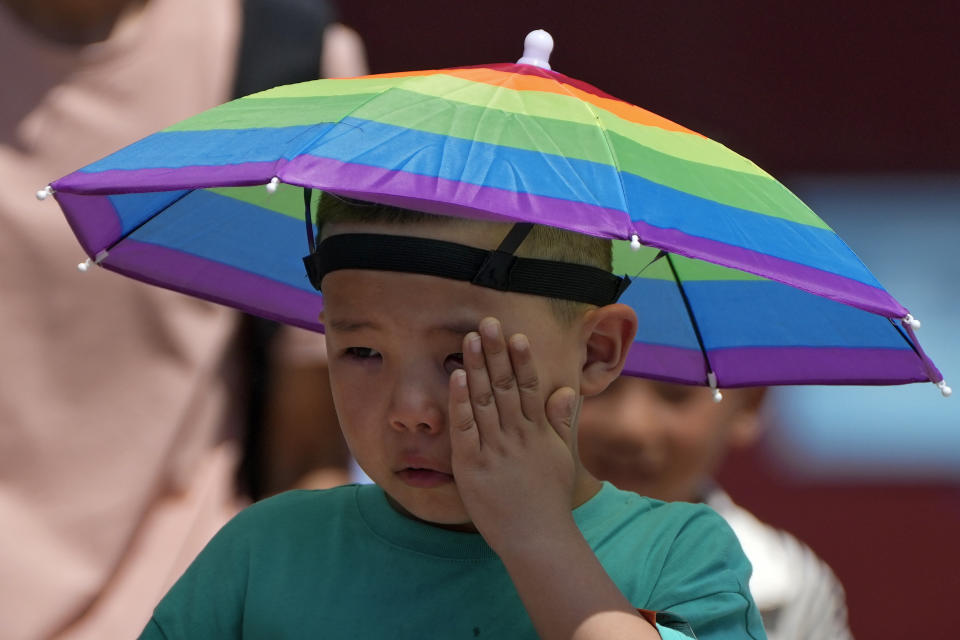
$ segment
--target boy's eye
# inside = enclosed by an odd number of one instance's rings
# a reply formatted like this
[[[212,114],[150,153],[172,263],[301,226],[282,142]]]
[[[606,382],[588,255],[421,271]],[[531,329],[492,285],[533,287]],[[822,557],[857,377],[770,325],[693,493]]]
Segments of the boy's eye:
[[[445,358],[444,367],[448,374],[453,372],[454,370],[463,368],[463,355],[460,351],[456,353],[450,354]]]
[[[375,358],[380,356],[379,352],[371,348],[365,347],[349,347],[344,350],[345,355],[351,358],[361,360]]]

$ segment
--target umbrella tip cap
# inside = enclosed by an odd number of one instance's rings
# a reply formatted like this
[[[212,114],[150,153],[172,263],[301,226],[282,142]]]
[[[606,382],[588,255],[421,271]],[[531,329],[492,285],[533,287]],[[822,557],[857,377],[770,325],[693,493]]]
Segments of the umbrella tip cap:
[[[554,44],[552,36],[546,31],[542,29],[537,29],[527,34],[524,41],[524,47],[523,56],[516,62],[519,64],[527,64],[536,66],[550,70],[549,58],[552,52]]]
[[[48,185],[42,189],[38,190],[35,195],[36,195],[37,200],[43,201],[53,193],[52,186]]]
[[[940,380],[936,385],[939,389],[943,397],[949,397],[952,393],[951,387],[947,386],[945,380]]]

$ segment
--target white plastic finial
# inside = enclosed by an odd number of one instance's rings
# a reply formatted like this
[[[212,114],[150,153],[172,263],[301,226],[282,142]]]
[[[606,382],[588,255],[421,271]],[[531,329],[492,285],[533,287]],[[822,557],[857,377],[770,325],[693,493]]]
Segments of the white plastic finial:
[[[717,378],[715,373],[711,371],[707,371],[707,378],[708,384],[712,391],[712,397],[714,402],[717,403],[721,402],[723,397],[721,392],[717,389]]]
[[[266,189],[268,193],[272,194],[276,192],[278,188],[279,182],[279,178],[275,176],[266,184]]]
[[[633,234],[630,241],[630,246],[632,250],[636,251],[640,249],[641,245],[639,238],[637,234]]]
[[[40,190],[36,191],[36,198],[41,201],[45,200],[48,197],[53,193],[52,186],[48,185]]]
[[[93,259],[88,258],[83,262],[77,265],[78,270],[85,273],[95,264],[100,265],[103,261],[109,255],[107,250],[100,250]]]
[[[918,329],[922,326],[920,321],[912,316],[909,312],[903,319],[903,322],[907,324],[914,329]]]
[[[939,389],[943,397],[949,397],[952,393],[952,389],[946,384],[945,380],[942,380],[935,384]]]
[[[540,29],[529,32],[524,41],[524,50],[523,55],[517,62],[517,64],[527,64],[536,66],[550,70],[549,57],[552,52],[554,44],[552,36],[547,31]]]

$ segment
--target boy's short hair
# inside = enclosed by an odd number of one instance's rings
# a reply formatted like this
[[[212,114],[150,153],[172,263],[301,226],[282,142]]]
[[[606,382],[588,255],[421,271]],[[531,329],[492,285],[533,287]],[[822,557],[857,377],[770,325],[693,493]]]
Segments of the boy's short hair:
[[[536,224],[515,253],[519,257],[536,258],[596,267],[608,272],[612,272],[612,244],[610,239],[597,237],[548,226]],[[454,223],[463,219],[438,215],[393,206],[345,198],[324,192],[319,198],[316,217],[319,236],[324,224],[340,222],[410,224],[429,222]],[[549,297],[550,305],[559,321],[569,323],[593,305],[585,303]],[[489,222],[504,226],[506,232],[511,222]]]

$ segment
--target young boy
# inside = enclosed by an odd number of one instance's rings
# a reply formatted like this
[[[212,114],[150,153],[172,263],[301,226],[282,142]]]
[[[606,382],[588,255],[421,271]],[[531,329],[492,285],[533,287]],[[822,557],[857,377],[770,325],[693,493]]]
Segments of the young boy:
[[[584,402],[579,422],[579,448],[583,464],[597,476],[618,487],[660,500],[702,502],[716,510],[732,527],[753,567],[750,586],[770,640],[797,640],[809,638],[851,639],[848,626],[844,590],[830,568],[808,547],[788,533],[765,524],[730,499],[711,479],[729,450],[749,445],[761,434],[760,414],[765,388],[728,389],[723,391],[723,401],[717,404],[705,389],[623,376],[598,395]]]
[[[589,475],[577,458],[576,426],[581,397],[597,394],[619,376],[638,319],[629,307],[612,302],[584,303],[608,285],[618,295],[620,280],[610,274],[610,242],[550,228],[439,217],[323,195],[320,206],[321,244],[305,261],[315,286],[322,285],[331,388],[343,432],[353,456],[376,485],[352,485],[331,490],[289,492],[253,505],[224,527],[158,606],[142,638],[478,638],[766,638],[747,586],[750,568],[731,530],[712,510],[698,505],[661,503],[615,489]],[[566,296],[559,273],[581,281],[581,293]],[[481,265],[473,277],[460,271],[477,256]]]

